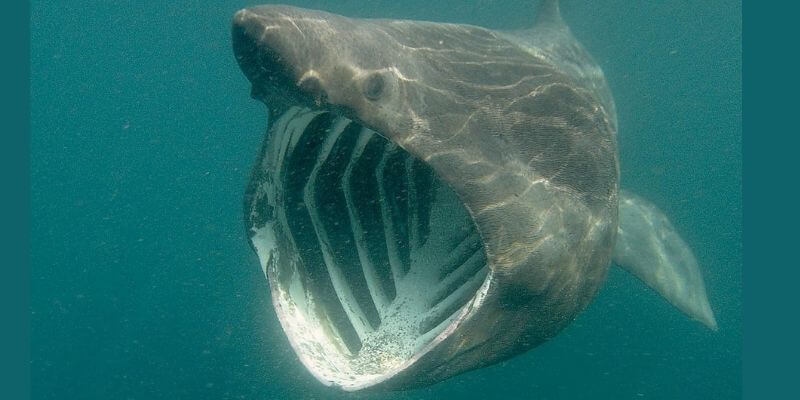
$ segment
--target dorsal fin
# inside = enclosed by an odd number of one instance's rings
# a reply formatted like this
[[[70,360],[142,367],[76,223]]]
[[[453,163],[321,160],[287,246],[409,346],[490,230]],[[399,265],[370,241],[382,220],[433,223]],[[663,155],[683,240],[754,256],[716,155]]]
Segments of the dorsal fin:
[[[563,25],[564,23],[560,15],[559,2],[558,0],[542,0],[538,6],[534,26],[539,26],[548,24],[555,25]]]

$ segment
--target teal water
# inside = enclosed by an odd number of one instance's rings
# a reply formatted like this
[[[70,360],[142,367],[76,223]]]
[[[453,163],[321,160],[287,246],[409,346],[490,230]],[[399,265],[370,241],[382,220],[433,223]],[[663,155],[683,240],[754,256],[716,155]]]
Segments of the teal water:
[[[741,3],[737,1],[685,2],[563,1],[561,11],[575,34],[602,65],[616,98],[620,127],[619,139],[622,185],[659,204],[692,247],[702,267],[720,329],[715,333],[688,319],[626,272],[613,268],[596,300],[575,322],[551,342],[502,364],[461,375],[433,387],[402,393],[344,395],[320,386],[296,360],[270,306],[267,284],[245,239],[241,209],[242,195],[265,128],[265,107],[250,99],[248,83],[236,65],[230,47],[230,17],[238,9],[258,2],[142,1],[97,1],[49,2],[38,0],[31,3],[31,179],[32,183],[31,360],[32,391],[34,399],[345,399],[586,399],[729,399],[741,395],[742,283],[741,203]],[[525,28],[534,13],[533,1],[313,1],[290,3],[360,17],[410,18],[476,24],[498,29]]]

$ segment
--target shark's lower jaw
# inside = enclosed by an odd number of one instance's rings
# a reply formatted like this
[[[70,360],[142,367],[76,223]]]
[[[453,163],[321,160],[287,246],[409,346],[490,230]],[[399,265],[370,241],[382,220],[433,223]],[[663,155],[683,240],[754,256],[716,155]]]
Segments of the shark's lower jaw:
[[[378,133],[331,112],[293,106],[271,123],[271,128],[250,182],[245,209],[250,236],[270,285],[274,307],[291,344],[307,368],[321,382],[351,391],[373,386],[400,373],[443,340],[478,307],[490,281],[484,246],[471,217],[455,193],[439,179],[430,167]]]

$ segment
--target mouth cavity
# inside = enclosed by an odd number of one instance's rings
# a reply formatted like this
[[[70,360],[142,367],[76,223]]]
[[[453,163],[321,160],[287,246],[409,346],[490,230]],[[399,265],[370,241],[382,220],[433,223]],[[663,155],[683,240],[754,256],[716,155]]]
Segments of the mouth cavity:
[[[246,208],[252,242],[271,285],[274,306],[293,347],[309,370],[322,382],[353,390],[379,382],[396,374],[444,339],[467,315],[486,286],[488,271],[483,243],[470,216],[455,193],[426,164],[376,132],[333,112],[294,105],[273,121],[249,187]]]

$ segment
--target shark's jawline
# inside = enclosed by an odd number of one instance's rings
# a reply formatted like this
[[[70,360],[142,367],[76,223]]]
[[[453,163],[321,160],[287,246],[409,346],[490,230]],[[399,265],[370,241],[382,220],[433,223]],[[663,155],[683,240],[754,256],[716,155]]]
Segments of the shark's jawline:
[[[455,375],[509,358],[552,338],[584,309],[604,281],[614,251],[618,225],[619,173],[616,138],[616,110],[602,72],[561,20],[556,1],[546,0],[534,29],[506,34],[473,26],[410,21],[352,19],[320,11],[283,6],[261,6],[240,11],[234,16],[233,43],[237,61],[252,84],[252,96],[270,106],[270,126],[244,198],[247,231],[268,280],[276,313],[299,358],[320,382],[347,390],[412,388],[435,383]],[[683,310],[698,309],[709,313],[699,272],[690,270],[692,278],[666,296]],[[696,267],[686,245],[656,266],[674,272],[669,278]],[[657,255],[681,240],[650,248],[626,239],[627,260],[643,263],[642,251]],[[671,286],[645,265],[636,265],[634,270],[654,288]],[[690,303],[673,301],[687,293],[697,294]],[[638,219],[631,219],[640,232],[648,229]],[[661,232],[673,234],[671,225],[664,223]]]

